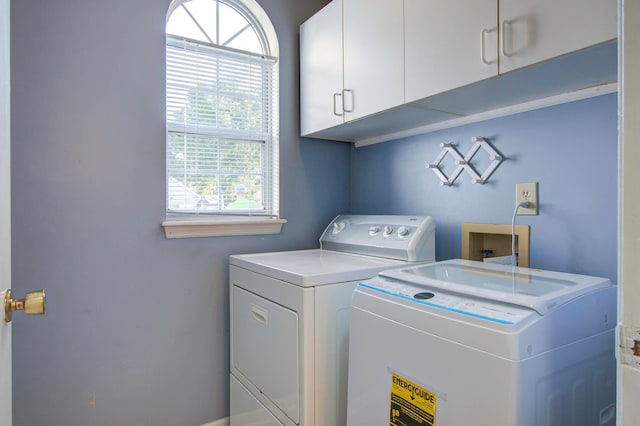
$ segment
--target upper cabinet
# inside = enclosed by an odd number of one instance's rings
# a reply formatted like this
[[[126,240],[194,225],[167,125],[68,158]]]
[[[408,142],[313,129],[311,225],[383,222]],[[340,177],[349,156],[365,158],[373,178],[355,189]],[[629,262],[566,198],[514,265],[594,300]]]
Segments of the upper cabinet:
[[[300,27],[301,60],[301,133],[305,135],[400,105],[404,103],[404,65],[403,0],[334,0]]]
[[[300,27],[300,98],[301,132],[304,135],[344,123],[344,116],[342,104],[343,82],[342,6],[342,0],[334,0],[322,9]]]
[[[498,75],[498,34],[497,27],[498,5],[496,0],[405,0],[405,59],[406,101],[410,102]]]
[[[404,63],[403,0],[343,0],[344,82],[345,121],[361,118],[404,103]]]
[[[617,38],[617,0],[499,0],[500,73],[504,73],[586,48],[613,39]]]
[[[406,102],[414,101],[570,53],[617,38],[617,7],[614,0],[405,0],[405,56]]]
[[[305,136],[348,141],[376,139],[385,134],[393,135],[409,129],[615,81],[617,64],[615,42],[609,43],[617,37],[617,0],[335,0],[301,26],[301,134]]]

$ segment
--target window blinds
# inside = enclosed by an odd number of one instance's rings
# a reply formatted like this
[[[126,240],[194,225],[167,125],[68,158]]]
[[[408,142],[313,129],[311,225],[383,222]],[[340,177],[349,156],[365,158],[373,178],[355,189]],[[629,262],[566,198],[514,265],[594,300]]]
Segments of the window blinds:
[[[167,159],[167,211],[175,213],[258,214],[278,216],[278,198],[277,194],[278,174],[277,130],[278,120],[275,104],[277,89],[276,60],[255,55],[167,36],[166,65]]]

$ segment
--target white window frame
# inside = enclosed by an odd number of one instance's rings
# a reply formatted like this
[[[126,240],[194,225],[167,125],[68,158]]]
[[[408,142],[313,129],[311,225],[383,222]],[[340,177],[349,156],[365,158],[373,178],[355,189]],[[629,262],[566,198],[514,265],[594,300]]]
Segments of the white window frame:
[[[234,235],[272,234],[280,232],[286,220],[279,218],[279,194],[278,113],[278,61],[279,49],[275,30],[268,16],[255,0],[218,0],[231,6],[245,16],[253,27],[262,30],[257,32],[263,46],[265,57],[276,58],[274,78],[272,93],[275,98],[273,103],[274,110],[271,116],[272,122],[270,140],[267,147],[267,160],[263,165],[263,171],[266,175],[267,182],[266,190],[270,192],[270,203],[265,211],[216,211],[215,213],[187,211],[181,212],[171,211],[167,202],[167,213],[166,220],[162,222],[166,238],[183,238]],[[167,21],[176,8],[180,6],[188,0],[174,0],[170,5],[167,15]],[[176,131],[176,126],[171,124],[167,120],[167,145],[170,132]],[[167,179],[166,192],[166,199],[168,200],[169,165],[167,163],[166,172]],[[175,36],[167,36],[167,44],[175,42]],[[194,42],[185,38],[185,42]]]

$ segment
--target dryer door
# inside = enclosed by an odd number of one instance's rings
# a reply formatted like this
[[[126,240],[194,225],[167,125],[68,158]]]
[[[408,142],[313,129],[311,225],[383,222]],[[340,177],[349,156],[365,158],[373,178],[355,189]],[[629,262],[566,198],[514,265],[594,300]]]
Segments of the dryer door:
[[[270,412],[231,374],[230,377],[230,391],[231,395],[230,402],[230,417],[229,421],[231,426],[283,426],[283,424]]]
[[[231,340],[233,347],[233,364],[241,373],[292,420],[297,424],[300,422],[299,379],[299,361],[298,316],[295,312],[236,286],[232,286],[233,312],[232,316],[233,326],[233,335]]]

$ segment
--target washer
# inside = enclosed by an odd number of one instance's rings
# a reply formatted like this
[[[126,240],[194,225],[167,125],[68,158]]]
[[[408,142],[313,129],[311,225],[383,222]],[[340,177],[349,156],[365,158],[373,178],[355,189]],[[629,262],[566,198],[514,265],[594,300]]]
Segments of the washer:
[[[348,426],[403,425],[428,425],[449,426],[472,425],[520,426],[547,425],[615,425],[615,353],[616,289],[608,279],[459,260],[387,271],[358,285],[354,293],[350,334]]]
[[[230,349],[230,421],[232,426],[268,425],[339,426],[346,424],[346,411],[349,319],[352,294],[357,282],[373,277],[382,270],[435,260],[435,221],[429,216],[384,216],[340,215],[332,221],[321,236],[319,249],[230,256],[230,316],[231,326]]]

